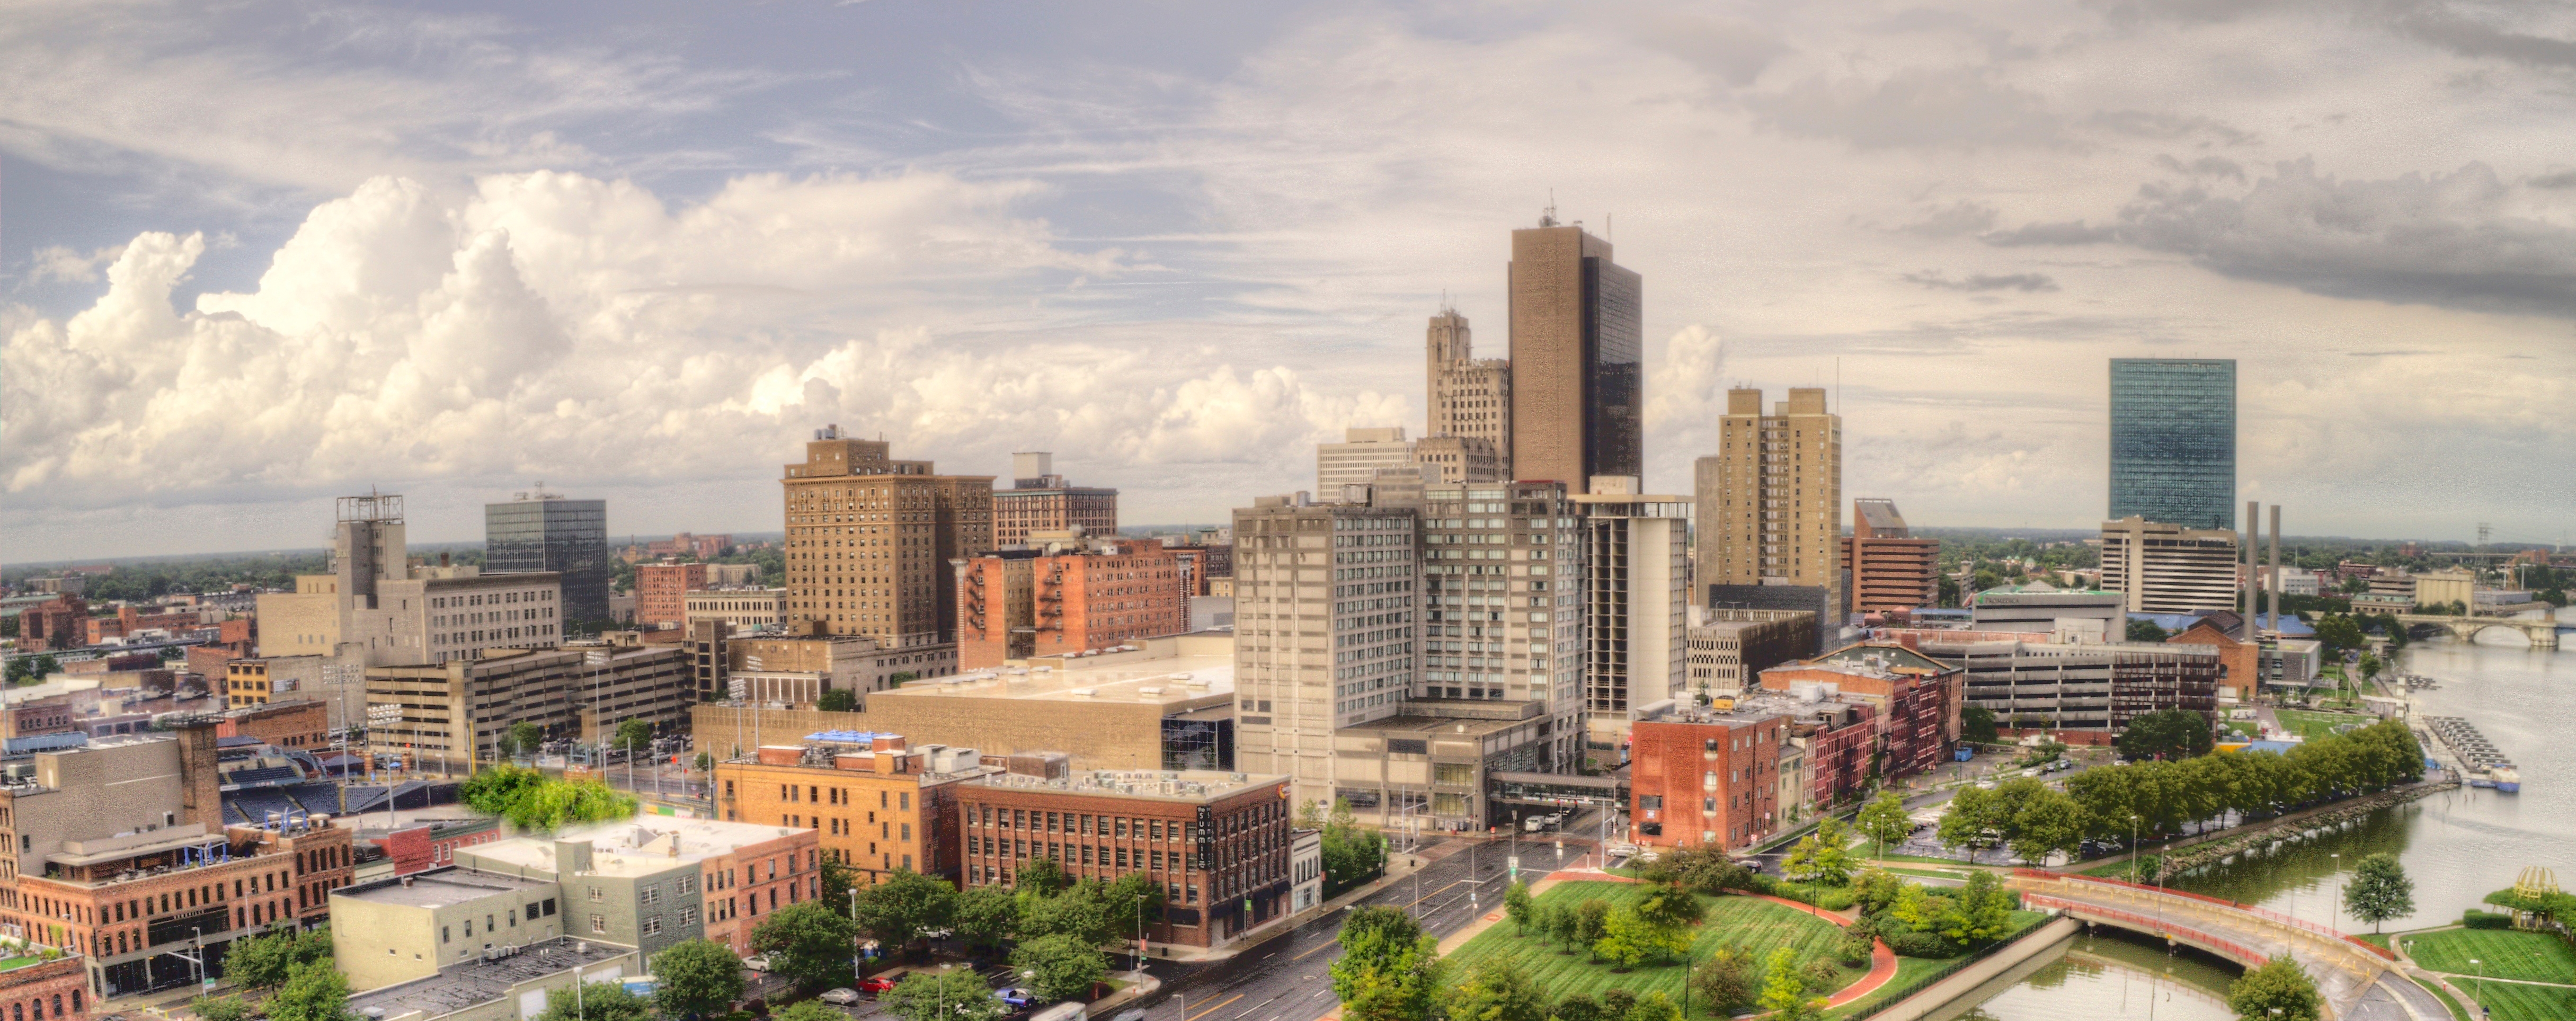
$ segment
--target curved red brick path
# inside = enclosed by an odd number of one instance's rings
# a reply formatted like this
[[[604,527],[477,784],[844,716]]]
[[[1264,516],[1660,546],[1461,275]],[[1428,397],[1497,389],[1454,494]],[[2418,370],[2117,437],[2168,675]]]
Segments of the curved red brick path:
[[[1896,955],[1883,940],[1873,938],[1872,969],[1860,979],[1838,991],[1826,1000],[1828,1008],[1843,1006],[1875,991],[1893,979],[1899,969]],[[1837,913],[1823,911],[1807,904],[1771,895],[1736,891],[1731,895],[1752,897],[1783,905],[1847,928],[1853,922]],[[1547,875],[1544,881],[1598,881],[1636,883],[1638,879],[1592,870],[1565,870]]]

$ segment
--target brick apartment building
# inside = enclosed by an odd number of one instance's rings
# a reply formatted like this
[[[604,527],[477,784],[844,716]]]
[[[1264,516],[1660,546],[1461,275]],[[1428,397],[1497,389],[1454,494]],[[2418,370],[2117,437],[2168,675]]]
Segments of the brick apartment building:
[[[1747,846],[1776,831],[1783,820],[1778,779],[1781,751],[1791,735],[1788,717],[1765,713],[1742,714],[1693,710],[1665,719],[1636,721],[1631,731],[1631,811],[1640,843],[1656,846]]]
[[[65,949],[67,956],[58,959],[20,965],[0,973],[0,1009],[12,1017],[24,1017],[32,1021],[85,1021],[96,998],[89,994],[85,963],[78,951]],[[30,947],[24,953],[39,953],[38,948]]]
[[[1915,538],[1892,501],[1881,499],[1854,500],[1853,535],[1840,539],[1842,564],[1849,573],[1849,612],[1863,614],[1938,605],[1939,539]]]
[[[803,463],[784,466],[785,568],[789,618],[821,622],[827,633],[868,635],[889,648],[953,643],[957,618],[955,561],[982,555],[994,544],[992,476],[936,476],[932,461],[891,460],[888,443],[843,437],[835,425],[817,431]]]
[[[25,603],[17,608],[20,630],[19,644],[22,651],[33,652],[63,651],[82,647],[87,641],[88,605],[79,595],[63,593]]]
[[[205,622],[205,612],[195,607],[160,607],[140,609],[130,606],[120,606],[113,617],[90,617],[85,620],[86,644],[99,645],[111,639],[124,638],[150,629],[175,633],[189,632],[208,626]]]
[[[1061,532],[1078,528],[1095,535],[1116,535],[1118,489],[1074,487],[1052,470],[1052,455],[1048,452],[1022,452],[1013,454],[1013,486],[995,491],[992,504],[995,548],[1025,544],[1036,533]]]
[[[636,569],[636,623],[643,627],[683,623],[686,618],[686,593],[706,589],[706,564],[666,560],[662,563],[638,565]]]
[[[1130,873],[1144,873],[1163,885],[1166,896],[1162,922],[1149,926],[1148,940],[1206,947],[1221,946],[1284,915],[1290,889],[1291,797],[1288,777],[1193,771],[1085,772],[1049,776],[1015,772],[969,780],[959,793],[968,885],[1009,884],[1030,859],[1052,858],[1073,876],[1111,882]]]
[[[1875,711],[1882,775],[1892,778],[1927,771],[1945,760],[1959,733],[1959,716],[1964,703],[1964,674],[1960,668],[1896,645],[1852,645],[1797,664],[1775,667],[1760,673],[1763,688],[1772,692],[1793,694],[1806,684],[1832,685],[1845,701],[1867,704]]]
[[[720,809],[726,820],[812,829],[825,856],[858,869],[857,881],[871,885],[885,881],[897,868],[956,881],[960,874],[960,844],[954,808],[962,782],[999,770],[983,766],[973,749],[909,748],[905,739],[896,735],[824,732],[806,743],[761,746],[751,756],[718,763],[715,772]]]
[[[958,647],[960,668],[970,670],[1001,666],[1005,661],[1110,648],[1138,639],[1187,632],[1190,596],[1177,557],[1156,540],[1085,536],[1076,532],[1042,532],[1031,536],[1031,548],[1000,550],[963,562],[958,573]]]

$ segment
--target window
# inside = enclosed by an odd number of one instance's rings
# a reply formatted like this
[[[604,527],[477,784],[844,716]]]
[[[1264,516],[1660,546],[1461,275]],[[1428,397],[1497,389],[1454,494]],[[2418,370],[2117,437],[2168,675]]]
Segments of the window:
[[[645,919],[642,924],[642,935],[657,935],[663,926],[660,916],[653,916]]]
[[[604,902],[604,896],[602,888],[594,885],[587,887],[587,895],[589,902],[598,903]]]
[[[590,930],[592,934],[605,934],[607,931],[605,915],[593,914],[589,916]]]

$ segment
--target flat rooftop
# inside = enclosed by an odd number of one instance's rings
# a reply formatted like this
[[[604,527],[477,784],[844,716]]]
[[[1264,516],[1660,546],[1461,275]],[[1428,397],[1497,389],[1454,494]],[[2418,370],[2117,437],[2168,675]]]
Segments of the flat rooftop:
[[[1136,641],[1128,651],[1104,651],[1096,655],[1043,657],[1012,661],[1004,667],[910,682],[897,689],[869,694],[868,698],[969,698],[1168,705],[1216,698],[1230,700],[1235,689],[1233,640],[1230,634],[1201,632]]]
[[[592,873],[636,878],[661,873],[683,864],[692,864],[734,853],[743,848],[815,831],[797,828],[640,814],[633,819],[566,829],[552,838],[520,837],[459,849],[478,859],[548,875],[557,872],[555,841],[590,842]]]
[[[477,957],[443,969],[436,975],[351,996],[346,1005],[352,1016],[396,1018],[414,1014],[437,1017],[498,1000],[513,987],[553,974],[632,954],[631,948],[596,942],[583,943],[560,938],[527,946],[519,954],[488,961]]]
[[[389,878],[370,884],[347,887],[333,891],[333,896],[368,902],[425,908],[437,908],[468,902],[496,894],[541,891],[551,894],[558,888],[551,882],[453,867],[447,867],[414,874],[405,880]]]
[[[1141,770],[1125,771],[1099,770],[1075,772],[1063,778],[1051,779],[1019,774],[993,774],[967,782],[971,785],[1013,790],[1031,790],[1194,803],[1222,798],[1254,789],[1288,784],[1287,776],[1199,770],[1177,771]]]

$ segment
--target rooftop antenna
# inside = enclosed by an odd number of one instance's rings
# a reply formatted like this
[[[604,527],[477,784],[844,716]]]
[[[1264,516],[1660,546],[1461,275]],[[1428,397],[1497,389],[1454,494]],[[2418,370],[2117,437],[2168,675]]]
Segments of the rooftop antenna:
[[[1548,191],[1549,198],[1540,222],[1540,227],[1552,227],[1557,225],[1556,216],[1556,207],[1552,187]]]

